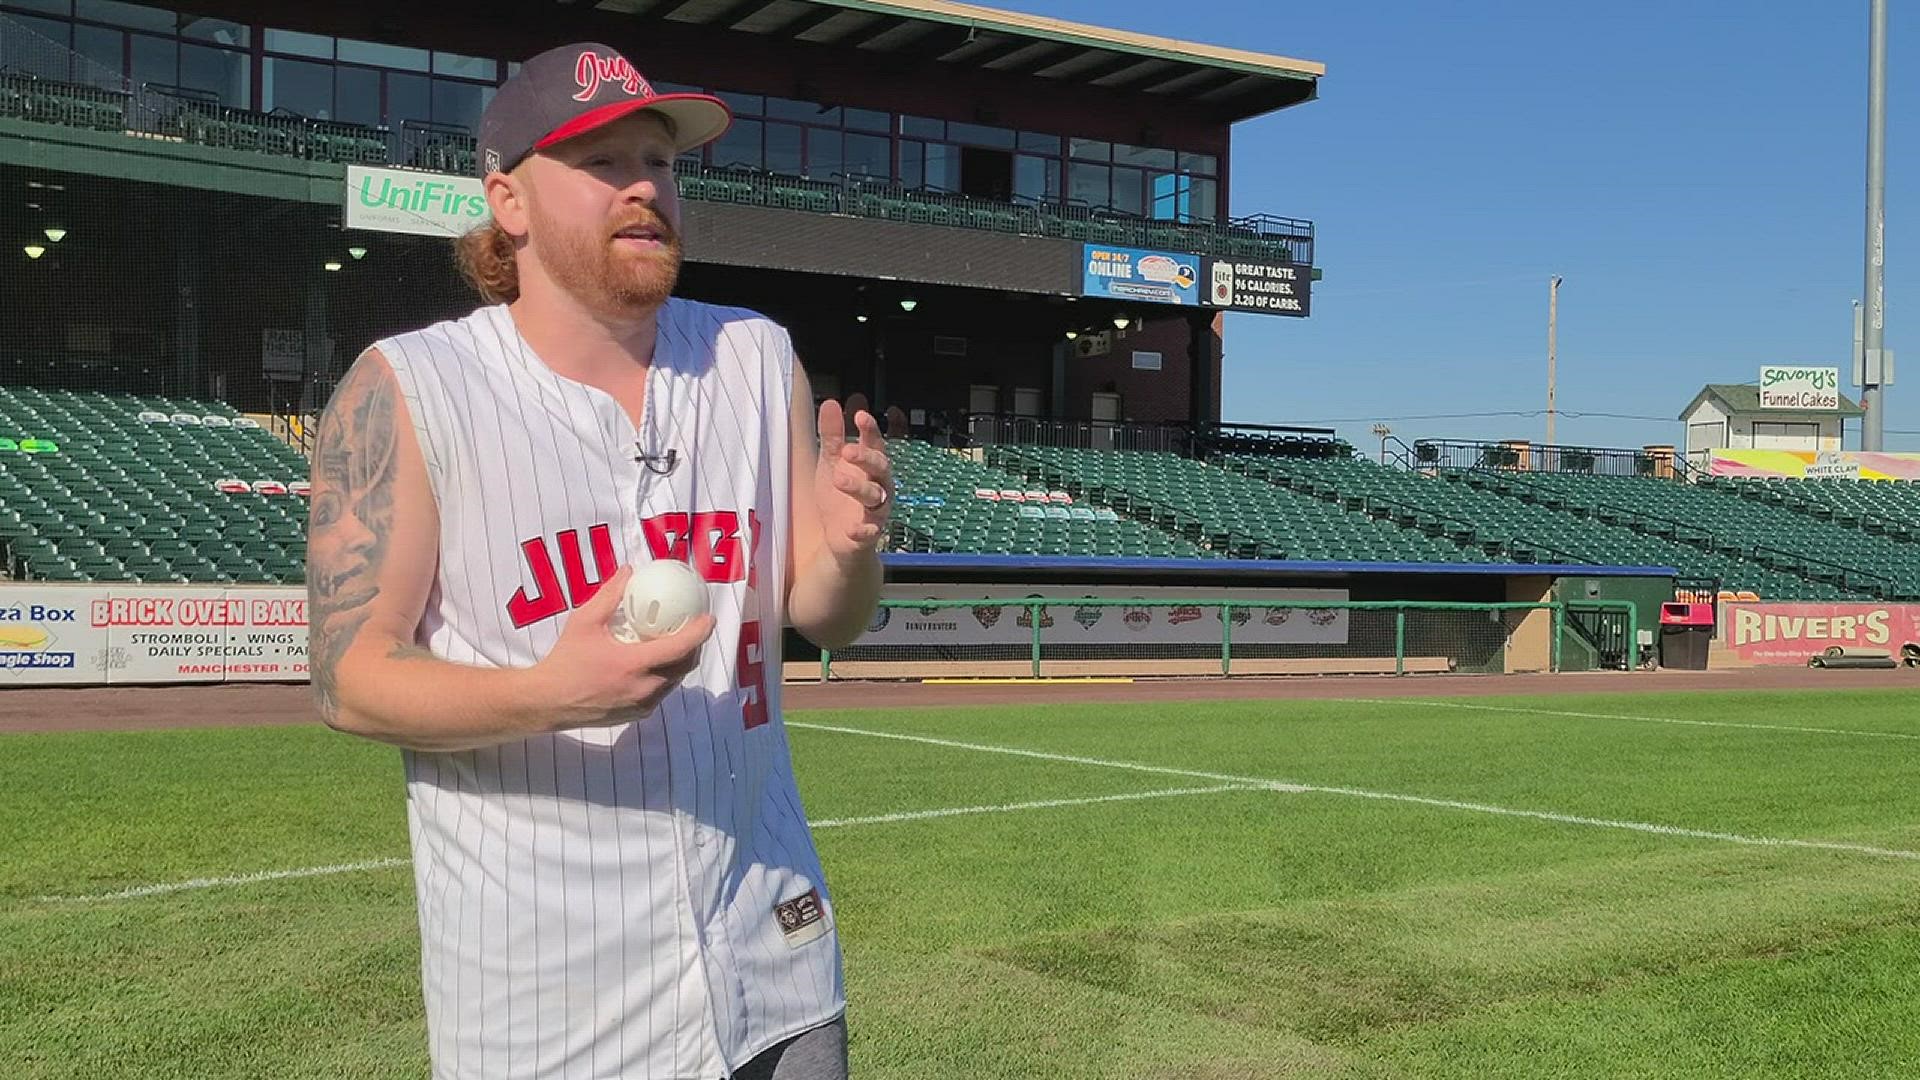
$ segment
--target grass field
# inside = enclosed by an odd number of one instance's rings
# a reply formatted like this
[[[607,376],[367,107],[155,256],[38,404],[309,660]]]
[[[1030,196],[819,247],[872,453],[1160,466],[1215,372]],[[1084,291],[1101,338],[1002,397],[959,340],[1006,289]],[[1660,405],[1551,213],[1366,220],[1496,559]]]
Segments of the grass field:
[[[1590,1077],[1911,1077],[1920,1069],[1920,700],[1909,693],[1805,693],[1013,708],[790,713],[797,766],[834,892],[846,953],[855,1075],[865,1078]],[[5,1077],[424,1077],[411,873],[395,862],[407,854],[397,754],[316,729],[265,728],[128,734],[18,735],[0,739],[0,1068]],[[339,872],[98,898],[153,886],[271,871],[347,866]]]

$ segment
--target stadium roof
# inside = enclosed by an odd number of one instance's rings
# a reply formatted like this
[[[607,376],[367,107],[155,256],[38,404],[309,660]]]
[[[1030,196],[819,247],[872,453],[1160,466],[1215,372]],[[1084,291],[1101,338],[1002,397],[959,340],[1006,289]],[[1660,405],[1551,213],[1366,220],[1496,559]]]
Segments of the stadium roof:
[[[1749,384],[1707,384],[1681,413],[1679,419],[1684,420],[1691,416],[1703,401],[1712,397],[1728,416],[1758,414],[1769,418],[1792,419],[1825,418],[1856,418],[1864,416],[1864,410],[1844,394],[1838,395],[1840,404],[1836,409],[1820,410],[1762,408],[1758,386]]]
[[[1192,43],[943,0],[597,0],[596,8],[639,18],[747,33],[769,39],[852,49],[918,63],[936,62],[1007,75],[1031,76],[1060,83],[1156,96],[1237,121],[1313,99],[1325,68],[1321,63],[1235,49]]]

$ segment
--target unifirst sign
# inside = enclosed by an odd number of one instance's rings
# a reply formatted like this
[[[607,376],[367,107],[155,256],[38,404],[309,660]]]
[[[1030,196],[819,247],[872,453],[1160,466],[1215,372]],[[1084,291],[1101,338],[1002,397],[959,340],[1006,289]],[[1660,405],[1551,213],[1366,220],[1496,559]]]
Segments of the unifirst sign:
[[[477,178],[355,165],[348,167],[345,202],[345,222],[346,228],[434,236],[457,237],[486,222],[489,214],[481,183]]]
[[[1760,404],[1763,409],[1838,410],[1840,406],[1839,387],[1839,368],[1833,367],[1763,366],[1759,384]]]

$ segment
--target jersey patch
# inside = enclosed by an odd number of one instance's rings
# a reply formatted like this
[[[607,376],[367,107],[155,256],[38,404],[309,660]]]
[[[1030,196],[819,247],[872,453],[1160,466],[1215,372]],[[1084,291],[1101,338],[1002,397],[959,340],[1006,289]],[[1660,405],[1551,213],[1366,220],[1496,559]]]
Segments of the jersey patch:
[[[775,908],[774,914],[790,948],[797,948],[824,936],[831,928],[831,921],[827,917],[817,889],[813,889],[802,895],[779,904]]]

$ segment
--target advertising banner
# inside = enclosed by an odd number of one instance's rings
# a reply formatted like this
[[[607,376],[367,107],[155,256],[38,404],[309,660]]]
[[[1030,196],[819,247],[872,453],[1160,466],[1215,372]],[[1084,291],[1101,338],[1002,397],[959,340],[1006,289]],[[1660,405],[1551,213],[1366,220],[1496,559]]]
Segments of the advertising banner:
[[[1760,404],[1763,409],[1836,410],[1840,407],[1839,386],[1839,369],[1835,367],[1815,367],[1771,365],[1762,367],[1759,385]]]
[[[106,631],[91,626],[87,618],[89,598],[102,590],[80,586],[46,586],[20,585],[0,589],[0,686],[66,684],[103,681],[108,645]]]
[[[1803,451],[1718,449],[1711,451],[1710,470],[1713,476],[1763,478],[1893,480],[1920,480],[1920,453],[1892,453],[1849,451]]]
[[[1764,665],[1805,665],[1808,659],[1832,646],[1886,650],[1898,660],[1905,645],[1920,646],[1920,605],[1879,604],[1729,603],[1722,605],[1723,627],[1717,647],[1726,649],[1749,663]]]
[[[479,178],[354,165],[347,168],[345,203],[345,224],[346,228],[434,236],[457,237],[488,221],[489,215]]]
[[[128,585],[0,586],[0,686],[21,685],[131,683],[210,683],[234,681],[299,681],[308,678],[306,592],[299,587],[254,587],[240,588]]]
[[[1208,273],[1209,289],[1205,302],[1210,306],[1245,312],[1303,317],[1309,315],[1312,268],[1290,264],[1217,259],[1210,260]]]
[[[1199,277],[1202,257],[1190,254],[1162,252],[1085,243],[1082,253],[1081,264],[1082,295],[1090,297],[1193,306],[1201,303]]]
[[[852,647],[947,647],[989,645],[1020,646],[1032,641],[1031,613],[1021,602],[1035,598],[1056,601],[1041,612],[1042,644],[1137,646],[1221,644],[1221,608],[1216,604],[1140,607],[1072,603],[1095,595],[1101,599],[1323,601],[1336,605],[1349,599],[1347,590],[1319,589],[1037,586],[1017,589],[982,585],[934,585],[930,586],[886,586],[883,595],[888,600],[970,600],[986,596],[1007,602],[959,608],[881,608],[867,631]],[[1234,642],[1251,644],[1346,645],[1348,638],[1349,612],[1332,608],[1231,609]]]

